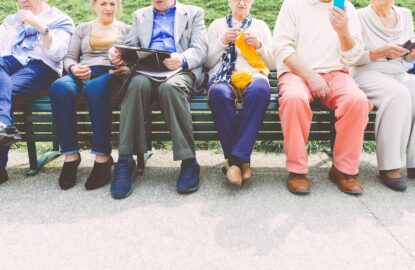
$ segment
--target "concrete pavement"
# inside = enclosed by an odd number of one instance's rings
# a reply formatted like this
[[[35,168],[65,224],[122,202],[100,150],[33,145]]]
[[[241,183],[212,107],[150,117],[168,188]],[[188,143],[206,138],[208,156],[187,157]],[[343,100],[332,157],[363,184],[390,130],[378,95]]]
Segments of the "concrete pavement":
[[[172,151],[157,151],[150,160],[144,176],[135,179],[133,195],[124,200],[113,200],[109,193],[109,186],[93,191],[86,191],[83,185],[94,162],[88,151],[83,151],[77,186],[67,191],[60,191],[57,180],[63,160],[59,158],[49,164],[35,177],[24,177],[29,165],[26,153],[14,149],[10,155],[9,172],[10,180],[0,186],[0,269],[366,269],[415,269],[415,180],[409,180],[408,190],[404,193],[394,192],[382,186],[376,177],[375,156],[364,154],[360,175],[366,191],[362,196],[356,197],[342,193],[326,178],[331,162],[324,153],[310,156],[310,179],[312,183],[312,193],[308,196],[297,196],[288,192],[285,187],[284,155],[254,153],[252,162],[254,173],[253,180],[238,191],[227,185],[220,170],[223,155],[208,151],[198,151],[198,158],[202,167],[201,188],[197,193],[189,195],[178,195],[175,191],[175,183],[181,163],[172,161]]]

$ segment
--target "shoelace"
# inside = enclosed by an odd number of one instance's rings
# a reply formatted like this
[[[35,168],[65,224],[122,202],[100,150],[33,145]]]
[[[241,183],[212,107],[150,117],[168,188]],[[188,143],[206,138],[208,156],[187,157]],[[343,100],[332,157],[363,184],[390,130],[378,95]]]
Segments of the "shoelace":
[[[130,162],[126,161],[128,162],[124,162],[120,164],[118,161],[116,165],[115,166],[115,174],[116,174],[114,178],[115,179],[118,181],[123,180],[125,180],[130,172],[133,168],[134,167],[129,164]]]
[[[181,169],[180,176],[184,176],[185,178],[189,178],[193,176],[194,172],[193,167],[195,165],[190,165],[186,167]]]

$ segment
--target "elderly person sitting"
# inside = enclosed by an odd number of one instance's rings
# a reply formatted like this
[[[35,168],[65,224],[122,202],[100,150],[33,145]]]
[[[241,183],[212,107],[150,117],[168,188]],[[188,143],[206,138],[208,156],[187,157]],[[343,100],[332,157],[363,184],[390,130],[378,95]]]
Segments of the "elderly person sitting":
[[[112,76],[110,73],[124,73],[127,67],[120,67],[117,71],[110,70],[111,63],[108,57],[108,50],[113,44],[122,42],[129,29],[127,25],[115,19],[116,13],[121,7],[121,0],[91,0],[90,4],[96,14],[95,20],[78,25],[71,40],[68,54],[64,60],[64,65],[69,74],[53,83],[49,90],[54,121],[57,127],[60,147],[65,159],[59,179],[59,186],[65,190],[74,186],[76,182],[76,174],[81,158],[79,153],[80,149],[77,141],[76,100],[82,91],[85,95],[91,120],[93,133],[92,140],[92,152],[95,156],[95,162],[90,175],[85,184],[86,189],[96,189],[111,181],[111,169],[113,162],[111,155],[111,119],[112,109],[109,83]]]
[[[406,164],[409,178],[415,178],[415,134],[414,130],[415,118],[415,77],[407,73],[403,61],[412,62],[415,57],[414,50],[410,51],[400,46],[410,39],[415,39],[411,10],[405,8],[394,6],[394,0],[372,0],[370,5],[358,11],[365,47],[365,52],[354,70],[354,77],[360,88],[365,92],[369,99],[377,108],[375,125],[378,167],[380,178],[385,185],[392,189],[400,191],[406,190],[406,183],[400,172],[403,157],[407,151]]]
[[[243,183],[251,177],[250,158],[256,139],[264,117],[266,108],[269,103],[270,93],[270,87],[267,76],[270,68],[275,68],[271,50],[272,42],[272,35],[270,29],[264,21],[252,18],[250,14],[253,0],[228,0],[232,12],[224,18],[215,20],[208,29],[208,54],[205,67],[209,69],[209,102],[214,120],[226,161],[223,169],[226,175],[226,179],[233,185],[240,187]],[[242,116],[238,118],[236,105],[238,101],[243,104]],[[238,85],[247,78],[249,85]]]
[[[58,9],[49,6],[46,0],[18,0],[20,11],[5,18],[0,28],[0,145],[0,183],[7,181],[8,176],[5,168],[8,160],[9,145],[13,139],[10,133],[17,135],[17,131],[11,132],[13,121],[12,99],[20,102],[25,98],[29,98],[40,94],[48,88],[49,84],[60,76],[62,71],[62,60],[67,52],[70,39],[74,28],[72,20]]]

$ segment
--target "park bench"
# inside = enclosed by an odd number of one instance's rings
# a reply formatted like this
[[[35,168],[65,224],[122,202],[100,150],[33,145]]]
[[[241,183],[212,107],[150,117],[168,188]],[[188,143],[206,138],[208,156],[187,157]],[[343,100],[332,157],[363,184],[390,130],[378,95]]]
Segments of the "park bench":
[[[15,114],[15,125],[22,134],[23,140],[27,145],[30,169],[27,175],[33,176],[48,162],[54,159],[60,155],[57,140],[57,134],[56,129],[52,122],[52,116],[50,103],[48,96],[44,96],[31,99],[25,103],[15,104],[14,108]],[[214,141],[219,140],[213,123],[210,110],[205,96],[194,96],[191,100],[191,108],[194,127],[194,135],[196,141]],[[277,110],[278,106],[278,95],[276,73],[272,71],[270,75],[271,93],[271,101],[267,109],[265,118],[257,140],[266,141],[270,141],[283,140],[283,135],[281,129],[280,122]],[[318,104],[312,104],[313,118],[309,140],[312,141],[323,141],[330,142],[330,148],[328,152],[332,149],[335,136],[334,121],[334,113]],[[139,174],[143,173],[146,159],[151,155],[152,141],[166,141],[171,140],[170,134],[159,110],[155,106],[147,118],[146,128],[148,142],[149,154],[138,157]],[[78,104],[78,112],[77,116],[78,126],[78,141],[91,142],[92,136],[92,132],[88,112],[85,103],[81,98]],[[117,142],[118,138],[119,116],[119,105],[113,104],[112,124],[111,126],[113,142]],[[374,113],[369,114],[369,123],[366,129],[365,136],[365,140],[374,140]],[[39,155],[37,149],[37,142],[52,142],[52,146],[50,150]]]

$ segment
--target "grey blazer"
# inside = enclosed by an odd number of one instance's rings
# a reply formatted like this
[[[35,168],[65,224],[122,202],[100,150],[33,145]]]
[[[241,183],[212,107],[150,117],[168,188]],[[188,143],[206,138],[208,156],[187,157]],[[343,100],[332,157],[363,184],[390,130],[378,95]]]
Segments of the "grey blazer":
[[[174,39],[177,52],[183,54],[187,61],[189,69],[195,74],[196,78],[195,87],[199,88],[203,82],[204,78],[204,74],[202,71],[202,66],[206,59],[207,53],[207,49],[206,28],[204,20],[204,12],[200,7],[181,4],[176,1],[176,8],[174,26]],[[153,6],[150,6],[136,10],[133,15],[133,24],[124,42],[125,45],[148,48],[152,37],[153,23],[154,19]]]

